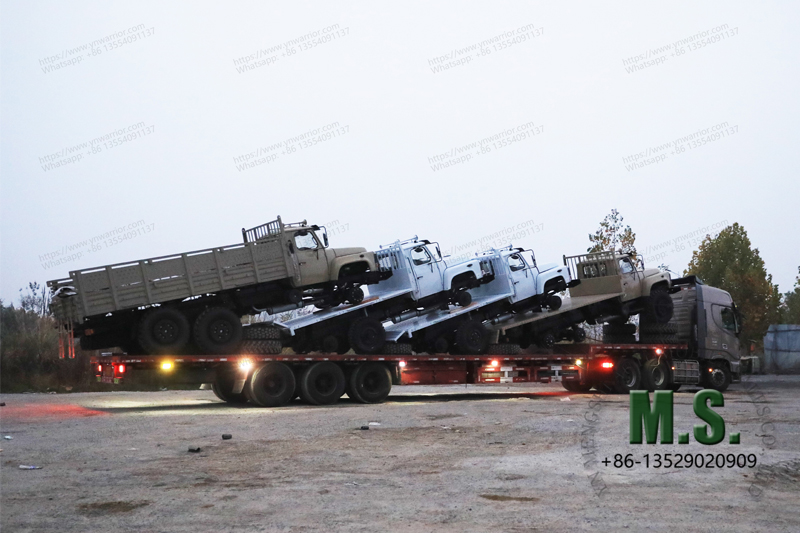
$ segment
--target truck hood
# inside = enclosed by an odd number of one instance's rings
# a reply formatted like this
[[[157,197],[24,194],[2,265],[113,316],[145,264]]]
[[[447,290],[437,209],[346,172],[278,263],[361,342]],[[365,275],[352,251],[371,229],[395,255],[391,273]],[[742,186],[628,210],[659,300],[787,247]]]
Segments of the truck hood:
[[[328,250],[334,253],[334,257],[341,257],[351,255],[357,255],[365,253],[366,249],[362,247],[349,247],[347,248],[332,248]]]
[[[549,270],[554,269],[559,267],[559,263],[547,263],[542,265],[538,265],[539,272],[543,272]]]
[[[660,269],[656,268],[648,268],[643,271],[643,277],[647,278],[648,277],[657,275],[662,273]],[[669,277],[669,273],[666,273],[667,277],[668,279]]]

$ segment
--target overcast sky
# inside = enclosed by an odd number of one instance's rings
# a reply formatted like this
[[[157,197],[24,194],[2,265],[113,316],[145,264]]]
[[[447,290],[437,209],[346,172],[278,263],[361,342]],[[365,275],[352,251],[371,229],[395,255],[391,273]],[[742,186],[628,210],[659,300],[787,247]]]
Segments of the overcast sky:
[[[241,230],[276,218],[329,225],[332,246],[376,246],[415,234],[438,242],[455,256],[499,244],[496,233],[513,238],[513,244],[533,248],[541,263],[585,251],[600,220],[613,208],[621,210],[650,266],[664,263],[681,273],[702,236],[734,222],[742,223],[783,293],[792,287],[800,260],[800,161],[799,4],[795,2],[434,2],[125,2],[4,2],[0,13],[2,40],[0,298],[14,301],[26,283],[66,277],[71,270],[241,242]]]

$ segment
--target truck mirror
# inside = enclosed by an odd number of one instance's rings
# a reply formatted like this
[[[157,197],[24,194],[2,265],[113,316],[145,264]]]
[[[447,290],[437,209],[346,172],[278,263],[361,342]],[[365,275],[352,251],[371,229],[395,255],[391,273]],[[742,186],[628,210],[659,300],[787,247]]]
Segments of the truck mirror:
[[[329,246],[329,242],[327,232],[326,232],[324,233],[323,234],[324,246],[327,247]]]
[[[292,253],[294,253],[294,249],[293,244],[291,240],[289,240],[288,243],[289,252]]]

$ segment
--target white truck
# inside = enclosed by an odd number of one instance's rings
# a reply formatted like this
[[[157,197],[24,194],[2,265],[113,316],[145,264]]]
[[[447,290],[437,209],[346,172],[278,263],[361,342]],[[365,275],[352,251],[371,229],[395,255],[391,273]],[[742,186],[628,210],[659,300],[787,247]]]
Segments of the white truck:
[[[358,354],[375,354],[381,352],[386,342],[384,322],[390,321],[398,323],[455,306],[463,309],[471,304],[472,297],[469,291],[494,279],[491,256],[479,257],[449,265],[443,258],[437,243],[415,238],[382,247],[374,253],[381,272],[391,272],[390,277],[370,287],[368,296],[360,303],[341,305],[276,325],[282,330],[283,343],[291,346],[296,353],[305,353],[318,350],[343,354],[351,348]]]
[[[432,354],[449,352],[453,354],[477,355],[486,352],[491,340],[491,335],[484,322],[529,311],[558,310],[562,302],[558,293],[578,284],[571,278],[568,267],[555,264],[537,265],[533,251],[509,246],[499,250],[493,249],[476,255],[476,260],[489,263],[494,274],[492,281],[470,290],[472,301],[469,305],[456,308],[442,308],[411,320],[397,321],[386,328],[386,340],[396,347],[390,351],[397,353],[426,352]]]

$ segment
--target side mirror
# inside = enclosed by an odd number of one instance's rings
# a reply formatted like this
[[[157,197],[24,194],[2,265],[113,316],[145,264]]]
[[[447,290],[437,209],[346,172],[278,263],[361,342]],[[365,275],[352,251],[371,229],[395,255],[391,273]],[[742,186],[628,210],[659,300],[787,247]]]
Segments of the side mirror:
[[[289,252],[292,253],[294,253],[294,249],[293,244],[291,240],[289,240],[288,243]]]
[[[327,232],[323,233],[324,246],[327,247],[329,246],[329,242]]]

